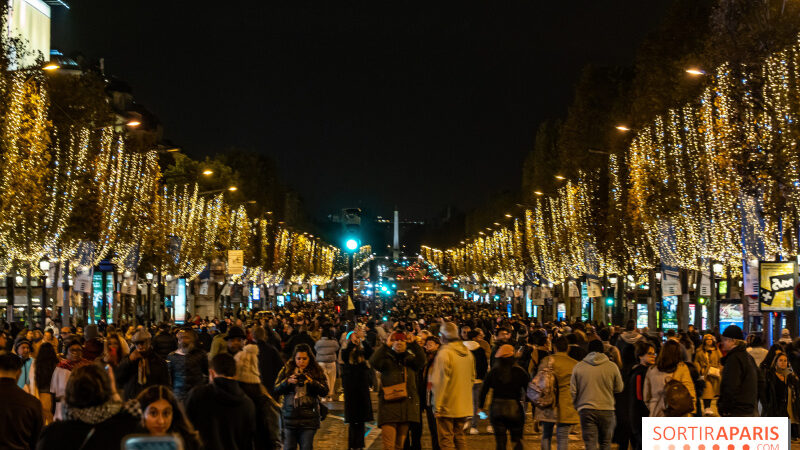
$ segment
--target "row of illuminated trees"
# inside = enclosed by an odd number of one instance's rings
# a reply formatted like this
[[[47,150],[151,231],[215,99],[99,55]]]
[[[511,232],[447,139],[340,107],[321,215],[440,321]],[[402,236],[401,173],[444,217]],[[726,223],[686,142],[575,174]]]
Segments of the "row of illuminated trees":
[[[39,275],[40,262],[46,261],[71,267],[92,266],[107,258],[121,270],[158,273],[193,278],[216,259],[224,260],[225,250],[244,250],[244,273],[235,277],[246,280],[262,280],[266,284],[297,283],[323,284],[346,273],[347,260],[337,248],[306,232],[298,231],[264,213],[251,218],[243,205],[226,203],[221,194],[200,192],[196,184],[166,184],[159,168],[159,151],[134,149],[126,143],[126,137],[111,126],[53,120],[53,114],[64,109],[50,102],[48,77],[40,69],[14,70],[4,67],[0,76],[0,274],[25,273]]]
[[[526,279],[558,282],[585,274],[640,273],[661,264],[688,269],[707,268],[712,261],[726,265],[734,274],[741,273],[743,261],[772,259],[797,255],[800,226],[800,152],[796,145],[800,136],[800,43],[774,53],[757,64],[724,64],[705,76],[705,87],[694,101],[674,107],[636,129],[620,124],[616,131],[629,137],[620,149],[601,151],[608,159],[604,169],[578,170],[571,177],[558,176],[551,191],[536,190],[532,200],[518,206],[521,211],[509,211],[494,224],[445,250],[423,247],[423,255],[452,276],[503,285],[519,285]]]

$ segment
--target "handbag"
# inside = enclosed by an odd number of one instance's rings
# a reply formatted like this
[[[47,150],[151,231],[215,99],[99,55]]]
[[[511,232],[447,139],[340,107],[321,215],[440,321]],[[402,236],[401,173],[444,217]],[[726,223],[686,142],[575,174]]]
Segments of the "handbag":
[[[406,368],[404,365],[403,370],[403,383],[397,384],[382,387],[383,392],[385,401],[395,401],[404,399],[408,397],[407,391],[406,374]]]

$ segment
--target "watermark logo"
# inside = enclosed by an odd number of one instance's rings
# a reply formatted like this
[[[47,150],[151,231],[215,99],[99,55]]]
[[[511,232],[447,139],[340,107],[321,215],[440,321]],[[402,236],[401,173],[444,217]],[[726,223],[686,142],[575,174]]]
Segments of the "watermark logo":
[[[642,448],[649,450],[791,450],[789,418],[752,417],[644,417],[642,421]]]

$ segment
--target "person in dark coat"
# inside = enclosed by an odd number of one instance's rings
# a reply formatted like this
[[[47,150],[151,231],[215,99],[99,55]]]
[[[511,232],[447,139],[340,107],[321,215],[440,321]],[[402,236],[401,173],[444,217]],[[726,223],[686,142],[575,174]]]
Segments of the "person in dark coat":
[[[179,334],[180,340],[178,349],[167,356],[170,377],[172,381],[172,390],[177,399],[183,404],[188,396],[189,391],[194,387],[203,384],[207,383],[208,365],[208,360],[206,352],[197,347],[198,340],[196,332],[192,329],[182,330]]]
[[[207,353],[210,351],[211,347],[212,337],[208,331],[208,328],[204,326],[198,334],[198,347]]]
[[[763,409],[762,416],[767,417],[790,417],[796,420],[800,415],[800,382],[797,376],[793,373],[789,367],[788,356],[784,353],[780,353],[774,360],[773,365],[767,373],[765,379],[765,384],[764,395],[762,402]]]
[[[234,357],[226,353],[220,353],[212,358],[210,370],[210,384],[195,387],[190,392],[186,404],[186,410],[191,422],[200,433],[202,442],[205,450],[252,450],[256,428],[256,415],[254,403],[245,393],[235,379],[236,367]]]
[[[256,327],[253,332],[258,348],[258,366],[262,383],[272,397],[275,397],[274,388],[278,374],[283,366],[284,362],[277,348],[267,341],[268,335],[267,330],[262,327]]]
[[[291,336],[288,340],[286,344],[284,349],[284,353],[287,357],[287,361],[289,358],[289,356],[294,355],[296,345],[305,344],[309,346],[316,357],[316,353],[314,351],[315,346],[315,342],[313,338],[308,334],[306,326],[303,325],[299,327],[298,331]]]
[[[424,368],[426,360],[424,351],[415,341],[412,335],[407,335],[401,332],[394,332],[388,339],[386,344],[379,346],[370,359],[370,365],[381,374],[381,386],[384,387],[402,384],[405,380],[407,397],[401,400],[385,401],[383,389],[379,389],[378,396],[378,425],[382,431],[383,448],[387,450],[402,449],[410,422],[420,422],[420,402],[416,384],[418,371]]]
[[[309,450],[313,448],[313,436],[320,427],[321,415],[320,399],[328,394],[327,379],[321,367],[315,361],[313,352],[307,344],[298,344],[294,349],[294,353],[279,374],[275,389],[277,395],[283,396],[282,405],[282,413],[284,428],[284,450],[294,450],[299,445],[301,450]]]
[[[655,347],[647,341],[641,340],[634,343],[634,351],[639,363],[633,367],[623,392],[626,395],[628,412],[629,425],[622,423],[621,426],[630,426],[632,435],[632,442],[635,450],[641,450],[642,446],[642,417],[649,417],[649,409],[644,400],[644,393],[645,379],[647,374],[648,368],[655,363],[656,356]]]
[[[17,380],[20,375],[23,362],[18,356],[10,353],[2,353],[0,357],[0,396],[3,405],[0,409],[0,447],[12,449],[32,449],[36,447],[36,442],[44,423],[41,405],[37,399],[17,386]]]
[[[152,346],[154,351],[161,359],[166,360],[167,356],[178,348],[178,342],[175,336],[171,335],[170,332],[169,325],[166,324],[161,326],[157,334],[152,340]]]
[[[135,349],[121,360],[114,373],[117,386],[121,388],[125,399],[135,399],[142,390],[149,386],[158,385],[171,386],[168,367],[166,361],[160,358],[153,350],[151,346],[151,335],[143,329],[136,332],[132,338]]]
[[[746,351],[742,329],[735,325],[731,325],[724,330],[721,341],[722,350],[728,353],[720,360],[723,367],[721,374],[720,395],[718,401],[718,409],[720,416],[732,416],[736,417],[753,416],[758,416],[758,393],[763,389],[764,381],[759,376],[759,372],[753,359]]]
[[[342,367],[342,382],[344,393],[344,407],[345,421],[348,425],[348,449],[365,449],[365,423],[373,420],[372,402],[370,395],[370,389],[372,382],[371,370],[366,362],[367,355],[356,332],[349,332],[347,339],[347,345],[342,351],[342,359],[344,363]]]
[[[97,450],[120,449],[125,436],[140,432],[141,411],[138,401],[133,399],[123,403],[113,399],[113,392],[109,376],[103,368],[95,364],[89,364],[77,368],[72,371],[67,384],[65,396],[69,419],[55,422],[44,428],[37,443],[36,450]]]

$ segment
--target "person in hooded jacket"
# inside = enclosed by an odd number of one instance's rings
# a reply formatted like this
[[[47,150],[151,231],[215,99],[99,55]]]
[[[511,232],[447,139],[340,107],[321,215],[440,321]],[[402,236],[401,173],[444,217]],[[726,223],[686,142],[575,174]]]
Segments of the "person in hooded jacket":
[[[615,403],[614,394],[623,391],[624,385],[618,366],[609,360],[604,353],[604,347],[602,342],[598,340],[588,342],[588,349],[589,353],[585,358],[575,365],[570,382],[570,391],[574,406],[579,415],[584,444],[587,449],[592,450],[599,448],[604,449],[610,449],[615,425]]]
[[[477,428],[478,424],[479,416],[478,412],[481,407],[479,403],[479,398],[483,382],[486,376],[488,369],[488,361],[485,352],[481,346],[476,340],[479,335],[478,331],[472,330],[467,333],[468,340],[464,341],[464,344],[471,353],[472,353],[475,365],[475,381],[473,385],[473,414],[470,423],[470,428],[469,433],[475,435],[479,433]]]
[[[512,345],[504,344],[499,347],[494,355],[495,363],[488,373],[480,391],[478,404],[485,404],[489,390],[494,391],[490,407],[489,418],[493,428],[496,446],[498,450],[505,450],[509,433],[514,450],[521,450],[525,416],[522,400],[528,383],[528,374],[523,368],[517,365],[514,357],[515,351]]]
[[[472,398],[475,375],[475,365],[473,355],[464,345],[460,338],[457,325],[452,322],[445,322],[440,329],[440,334],[443,344],[436,356],[429,376],[436,420],[440,447],[445,448],[464,448],[465,444],[464,427],[469,419],[473,414],[473,402]]]
[[[626,347],[635,345],[635,343],[642,339],[642,335],[634,328],[636,323],[633,319],[626,321],[625,331],[622,333],[620,335],[616,345],[619,350],[621,354]]]
[[[635,355],[639,363],[633,367],[630,374],[629,380],[625,387],[627,398],[628,418],[630,427],[633,437],[631,441],[635,450],[641,450],[642,446],[642,417],[649,417],[649,409],[645,401],[644,390],[646,377],[649,367],[656,363],[656,354],[655,347],[647,341],[638,341],[634,346]]]
[[[313,446],[313,437],[320,425],[321,419],[321,398],[327,395],[329,391],[324,371],[316,362],[311,348],[305,344],[298,344],[294,349],[294,353],[279,374],[275,389],[276,395],[283,396],[282,407],[282,413],[284,429],[284,450],[294,450],[299,445],[301,450],[310,450]]]
[[[702,376],[706,383],[701,397],[703,402],[704,415],[709,416],[714,415],[711,406],[712,400],[719,395],[721,361],[722,355],[717,345],[715,337],[711,334],[704,335],[702,344],[696,351],[694,364],[700,376]]]
[[[237,369],[234,357],[226,353],[219,353],[212,358],[209,373],[210,383],[192,388],[186,402],[186,412],[191,422],[200,433],[202,442],[205,450],[252,450],[256,428],[256,413],[254,403],[245,393],[235,378]]]
[[[381,374],[381,387],[378,391],[378,425],[381,429],[382,442],[384,450],[399,450],[403,448],[410,422],[421,422],[420,413],[419,398],[416,384],[417,378],[417,371],[422,370],[425,364],[425,354],[422,349],[415,341],[414,337],[401,332],[395,332],[389,336],[385,344],[378,347],[371,356],[369,361],[371,366]],[[394,400],[385,399],[383,388],[405,383],[406,394],[405,398]]]

